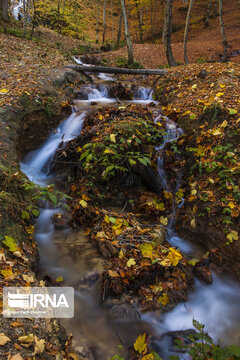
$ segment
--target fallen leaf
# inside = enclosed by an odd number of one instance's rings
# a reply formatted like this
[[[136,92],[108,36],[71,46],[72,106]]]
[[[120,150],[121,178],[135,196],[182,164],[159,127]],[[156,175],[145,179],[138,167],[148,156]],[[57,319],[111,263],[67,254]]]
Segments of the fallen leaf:
[[[165,292],[163,295],[159,297],[158,302],[159,303],[160,303],[164,306],[166,306],[169,302],[169,298],[167,294]]]
[[[87,208],[88,204],[87,203],[85,200],[80,200],[79,203],[83,208]]]
[[[44,351],[45,345],[45,340],[43,339],[38,340],[38,339],[35,335],[35,340],[34,355],[39,354],[40,354]]]
[[[110,134],[110,140],[112,143],[116,143],[116,134]]]
[[[141,354],[141,353],[145,352],[144,351],[147,347],[146,338],[146,334],[142,334],[144,335],[139,335],[135,343],[134,342],[134,347],[135,351],[136,351]]]
[[[20,354],[16,354],[9,359],[10,360],[23,360],[23,359]]]
[[[29,345],[33,343],[34,341],[34,335],[31,333],[25,336],[20,336],[18,339],[19,342],[23,344],[29,344]]]
[[[12,340],[3,333],[1,333],[0,336],[0,346],[2,346],[6,344],[6,343],[11,341]]]
[[[22,275],[23,280],[27,282],[31,282],[29,283],[34,282],[34,276],[32,275]]]
[[[130,258],[127,263],[127,267],[130,267],[136,264],[135,260],[133,259],[135,258]]]
[[[177,266],[178,263],[181,258],[182,260],[182,256],[175,248],[171,247],[169,249],[169,253],[167,257],[170,261],[172,266]]]

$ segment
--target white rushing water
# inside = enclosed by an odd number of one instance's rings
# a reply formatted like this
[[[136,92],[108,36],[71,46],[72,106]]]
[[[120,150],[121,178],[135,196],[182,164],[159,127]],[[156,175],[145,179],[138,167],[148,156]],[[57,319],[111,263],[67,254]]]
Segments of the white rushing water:
[[[221,279],[214,277],[213,285],[207,285],[195,280],[195,290],[189,295],[189,301],[185,304],[180,304],[173,310],[160,317],[157,313],[150,313],[142,315],[142,320],[150,324],[160,336],[168,331],[183,330],[191,328],[193,318],[206,325],[206,329],[215,341],[222,337],[228,343],[239,343],[239,331],[240,313],[239,309],[240,297],[240,287],[228,279]],[[32,182],[42,185],[47,185],[55,180],[48,175],[48,170],[57,148],[80,134],[87,111],[84,106],[94,101],[101,104],[117,101],[108,97],[108,88],[102,85],[89,85],[82,88],[86,95],[86,99],[76,101],[76,107],[81,108],[82,105],[84,110],[73,113],[53,131],[43,145],[38,149],[29,153],[21,164],[21,168]],[[84,267],[76,261],[64,258],[64,253],[56,244],[56,239],[61,239],[62,244],[68,234],[68,230],[55,231],[51,219],[54,214],[61,213],[61,209],[53,209],[47,204],[41,211],[37,223],[35,236],[39,245],[42,271],[54,280],[57,276],[61,276],[71,284],[84,274]],[[113,329],[107,322],[94,297],[77,292],[76,311],[76,317],[66,324],[68,329],[74,333],[75,345],[77,341],[81,342],[81,332],[78,327],[85,325],[86,334],[92,338],[92,342],[99,341],[105,352],[111,349],[107,344],[111,343],[115,346],[119,341]],[[157,150],[162,151],[165,144],[176,139],[182,132],[171,120],[164,118],[166,122],[166,132],[163,145]],[[193,251],[192,246],[172,232],[168,239],[171,245],[179,247],[183,252],[188,253]],[[133,102],[140,101],[144,103],[152,101],[152,91],[139,86],[136,92],[136,98]],[[158,344],[162,358],[168,360],[172,345],[169,341],[159,340]],[[164,189],[169,190],[162,158],[158,158],[158,170],[161,183]],[[128,334],[132,332],[131,323],[126,322],[124,330]],[[106,355],[100,356],[96,360],[106,359]],[[155,120],[161,122],[161,116]],[[182,359],[186,358],[185,354],[181,355]]]

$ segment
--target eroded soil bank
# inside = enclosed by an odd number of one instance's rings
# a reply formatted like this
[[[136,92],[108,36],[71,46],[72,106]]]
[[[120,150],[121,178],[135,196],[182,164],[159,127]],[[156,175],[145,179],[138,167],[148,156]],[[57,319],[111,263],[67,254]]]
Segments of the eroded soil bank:
[[[43,284],[36,279],[38,268],[38,247],[34,239],[34,228],[35,220],[38,215],[38,205],[37,194],[41,197],[38,189],[33,186],[29,186],[29,182],[24,174],[19,169],[19,157],[40,144],[55,127],[59,123],[72,111],[65,100],[69,97],[69,89],[77,88],[86,78],[68,70],[59,69],[53,78],[47,80],[48,90],[42,88],[42,92],[36,98],[27,93],[21,97],[16,108],[6,107],[0,111],[0,181],[1,185],[0,202],[0,259],[1,271],[0,278],[2,290],[4,286],[42,286]],[[32,359],[35,351],[34,358],[55,359],[71,359],[71,353],[66,332],[56,319],[8,319],[1,316],[0,321],[1,333],[7,335],[3,345],[1,342],[0,355],[1,359],[8,359],[15,355],[21,355],[20,359]],[[49,84],[53,85],[49,89]]]

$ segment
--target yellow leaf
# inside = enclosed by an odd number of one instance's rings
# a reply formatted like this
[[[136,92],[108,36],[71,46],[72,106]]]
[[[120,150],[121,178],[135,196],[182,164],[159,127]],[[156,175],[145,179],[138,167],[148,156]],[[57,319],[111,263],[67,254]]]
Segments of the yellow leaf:
[[[98,116],[99,120],[103,120],[104,118],[100,113]]]
[[[19,342],[25,344],[30,344],[34,342],[34,335],[31,333],[25,336],[20,336],[18,339]]]
[[[141,354],[142,354],[147,347],[146,338],[146,334],[142,334],[144,335],[139,335],[135,343],[134,342],[134,347],[135,351],[136,351]]]
[[[194,90],[197,88],[197,84],[194,84],[192,87],[193,91]]]
[[[196,228],[196,220],[194,219],[192,219],[190,224],[192,228]]]
[[[238,240],[238,232],[233,230],[231,230],[229,234],[228,234],[226,238],[230,241],[228,242],[233,242],[234,240]]]
[[[224,93],[223,92],[219,92],[215,95],[218,97],[220,97],[224,95]]]
[[[156,293],[163,291],[163,289],[161,285],[160,286],[161,282],[159,285],[150,285],[149,287],[153,290],[154,294],[158,294]]]
[[[153,245],[149,243],[143,243],[140,247],[140,249],[142,253],[143,256],[149,258],[151,258],[152,260],[153,254]]]
[[[171,266],[171,261],[167,258],[166,258],[160,262],[160,265],[164,267],[168,267]]]
[[[63,282],[64,280],[62,276],[58,276],[55,280],[57,282]]]
[[[119,259],[122,259],[124,256],[123,250],[120,250],[119,255],[118,254]]]
[[[9,90],[5,89],[0,89],[0,94],[4,94],[8,93]]]
[[[106,154],[115,154],[115,152],[114,151],[110,149],[107,149],[103,152]]]
[[[23,359],[20,354],[16,354],[9,359],[10,360],[23,360]]]
[[[2,346],[6,344],[6,343],[11,341],[12,340],[3,333],[1,333],[0,336],[0,346]]]
[[[191,192],[191,195],[195,196],[197,194],[197,190],[195,189],[194,188]]]
[[[169,192],[164,190],[163,193],[164,193],[164,197],[167,199],[172,199],[173,195],[172,197],[172,193]]]
[[[215,136],[217,136],[222,134],[222,131],[220,129],[216,129],[212,131],[212,134]]]
[[[86,201],[84,200],[80,200],[79,203],[83,208],[86,208],[88,205]]]
[[[135,258],[130,258],[127,263],[127,267],[130,267],[136,264],[135,260],[133,259]]]
[[[160,223],[164,225],[165,227],[168,223],[168,221],[167,217],[165,217],[161,216],[160,219]]]
[[[108,215],[105,215],[104,219],[107,224],[111,223],[110,222]]]
[[[144,356],[140,359],[143,360],[154,360],[155,358],[153,354],[149,354]]]
[[[45,345],[45,340],[43,339],[38,340],[37,336],[35,336],[35,340],[34,355],[39,354],[40,354],[44,351]]]
[[[228,122],[225,120],[224,120],[221,125],[221,127],[225,128],[226,127],[228,126]]]
[[[178,263],[181,258],[182,260],[182,256],[175,248],[171,247],[169,249],[169,253],[167,257],[170,261],[172,266],[177,266]]]
[[[235,115],[237,112],[237,110],[228,108],[229,114],[231,115]]]
[[[155,206],[156,209],[162,211],[166,210],[165,209],[164,203],[157,203]]]
[[[180,188],[176,193],[176,196],[179,198],[177,199],[182,199],[184,194],[184,190]]]
[[[8,278],[12,276],[13,274],[12,269],[13,268],[9,267],[8,268],[1,270],[1,274],[5,277],[3,278]]]
[[[116,143],[116,135],[114,134],[110,134],[110,140],[111,142]]]
[[[22,277],[24,281],[32,283],[30,282],[34,282],[34,278],[33,275],[27,275],[23,274]]]
[[[221,89],[222,88],[225,88],[227,86],[224,84],[220,84]]]
[[[169,302],[169,298],[167,294],[165,292],[163,295],[159,297],[158,302],[159,303],[160,303],[164,306],[166,306]]]
[[[228,207],[232,209],[236,208],[235,207],[235,205],[233,201],[231,201],[228,203]]]

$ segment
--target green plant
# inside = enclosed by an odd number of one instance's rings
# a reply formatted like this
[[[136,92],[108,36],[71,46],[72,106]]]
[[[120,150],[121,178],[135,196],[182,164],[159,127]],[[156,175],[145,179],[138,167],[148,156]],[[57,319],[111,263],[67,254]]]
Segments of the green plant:
[[[196,60],[197,65],[198,64],[202,64],[207,62],[207,60],[206,59],[202,57],[198,57]]]
[[[138,121],[118,122],[112,124],[112,133],[100,137],[98,141],[87,143],[80,149],[81,155],[79,160],[89,177],[93,176],[95,178],[101,174],[102,180],[109,180],[117,175],[129,172],[140,163],[145,166],[151,165],[151,157],[154,150],[153,145],[159,145],[162,140],[163,130],[158,128],[156,124],[148,122],[143,119],[138,119]],[[137,130],[141,128],[141,132]]]
[[[128,61],[127,59],[122,57],[118,57],[116,60],[116,63],[118,67],[123,68],[139,69],[143,69],[144,67],[139,63],[135,61],[131,64],[129,66]]]
[[[204,360],[208,359],[217,360],[236,360],[240,358],[240,347],[236,345],[232,345],[225,347],[220,346],[222,345],[215,345],[209,335],[204,329],[205,326],[201,324],[197,321],[193,319],[193,324],[196,330],[197,330],[195,334],[188,337],[191,343],[187,344],[183,344],[180,340],[176,340],[176,348],[180,350],[184,350],[190,355],[192,360]],[[169,358],[172,360],[180,360],[179,356],[173,356]]]

